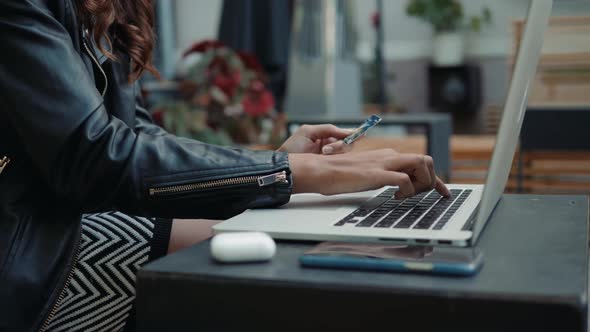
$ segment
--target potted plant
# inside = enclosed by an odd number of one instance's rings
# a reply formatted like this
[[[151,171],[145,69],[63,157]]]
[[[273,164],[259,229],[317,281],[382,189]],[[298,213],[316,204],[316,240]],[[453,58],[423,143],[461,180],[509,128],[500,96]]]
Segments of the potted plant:
[[[452,66],[462,64],[464,56],[464,36],[463,32],[467,29],[477,32],[481,31],[481,25],[491,23],[491,11],[486,6],[480,15],[476,15],[469,17],[465,17],[461,2],[457,0],[410,0],[406,8],[406,12],[410,16],[416,17],[431,24],[434,30],[433,53],[433,63],[439,66]]]

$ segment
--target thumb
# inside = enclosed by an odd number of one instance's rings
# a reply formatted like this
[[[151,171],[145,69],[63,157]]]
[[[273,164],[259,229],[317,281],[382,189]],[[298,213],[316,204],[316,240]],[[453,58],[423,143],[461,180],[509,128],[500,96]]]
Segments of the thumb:
[[[322,149],[322,153],[326,155],[333,154],[337,154],[349,152],[352,148],[352,145],[346,144],[341,140],[329,144],[328,145],[324,145]]]
[[[330,124],[325,124],[321,125],[308,126],[309,133],[308,131],[308,137],[313,140],[320,139],[324,139],[328,138],[333,137],[337,139],[342,139],[354,132],[353,130],[349,129],[340,128]]]

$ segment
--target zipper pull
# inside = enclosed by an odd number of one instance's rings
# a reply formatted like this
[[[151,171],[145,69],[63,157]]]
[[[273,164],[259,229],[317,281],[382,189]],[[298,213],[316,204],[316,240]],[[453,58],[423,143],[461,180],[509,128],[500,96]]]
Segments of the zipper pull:
[[[5,168],[11,160],[7,157],[5,156],[1,159],[0,160],[0,175],[4,170]]]
[[[286,171],[281,171],[283,172],[275,173],[270,175],[259,177],[257,179],[258,184],[261,188],[262,187],[270,185],[277,183],[288,183]]]

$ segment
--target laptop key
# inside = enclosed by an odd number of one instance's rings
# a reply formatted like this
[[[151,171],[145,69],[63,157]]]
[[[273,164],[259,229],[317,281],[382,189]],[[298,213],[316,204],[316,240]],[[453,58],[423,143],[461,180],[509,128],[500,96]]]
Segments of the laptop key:
[[[382,205],[382,208],[387,208],[385,209],[391,210],[395,208],[401,204],[401,201],[391,200]]]
[[[382,205],[384,203],[388,201],[392,197],[381,197],[377,196],[364,202],[359,209],[369,210],[370,211],[375,209]]]
[[[441,215],[453,202],[453,198],[441,198],[420,220],[413,228],[418,229],[429,229],[434,223]],[[434,230],[442,229],[442,223],[440,227],[433,227]],[[444,215],[441,219],[445,219]]]
[[[437,224],[432,228],[438,230],[443,228],[445,224],[446,224],[459,208],[462,204],[463,202],[458,199],[457,199],[440,219],[437,223]]]
[[[398,222],[394,227],[394,228],[398,228],[403,229],[410,228],[413,224],[415,222],[411,221],[401,220],[403,221]]]
[[[388,192],[393,194],[393,188],[368,201],[365,203],[371,202],[371,204],[376,205],[377,209],[371,208],[369,204],[364,204],[347,216],[342,220],[335,224],[335,226],[341,226],[347,223],[358,223],[356,226],[361,227],[372,227],[378,220],[397,207],[403,202],[400,200],[391,199],[391,195],[383,195]],[[364,218],[362,217],[367,217],[359,223],[359,220],[353,218]]]
[[[344,225],[348,223],[357,223],[359,220],[355,218],[354,214],[350,214],[348,215],[333,225],[336,226],[340,226]]]
[[[374,228],[390,228],[393,223],[391,222],[386,222],[383,221],[379,222],[376,226],[375,224]]]
[[[431,207],[434,202],[430,201],[431,195],[429,195],[415,206],[399,223],[394,226],[394,228],[408,228],[414,224],[416,220],[417,220]]]
[[[395,222],[398,219],[394,219],[390,218],[389,219],[385,218],[376,225],[373,227],[384,228],[388,228],[392,226]]]
[[[349,216],[362,217],[367,216],[371,211],[372,210],[362,209],[360,208],[356,210]]]
[[[380,197],[386,197],[391,198],[395,193],[395,189],[391,188],[386,190],[377,196]]]
[[[370,227],[374,225],[381,217],[377,217],[372,215],[371,216],[365,219],[359,223],[354,226],[356,227]]]

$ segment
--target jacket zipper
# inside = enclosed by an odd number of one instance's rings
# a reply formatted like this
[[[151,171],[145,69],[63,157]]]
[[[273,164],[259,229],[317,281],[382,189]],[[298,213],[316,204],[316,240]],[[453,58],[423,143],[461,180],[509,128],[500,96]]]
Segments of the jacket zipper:
[[[5,168],[11,160],[8,157],[4,156],[0,160],[0,173],[1,175]]]
[[[202,189],[211,189],[233,185],[250,184],[256,184],[260,187],[268,186],[277,183],[288,183],[286,170],[269,175],[263,176],[249,176],[224,179],[195,183],[179,185],[159,187],[149,189],[149,195],[153,197],[161,195],[172,194],[177,194],[196,191]]]
[[[99,62],[95,57],[91,51],[87,43],[86,38],[87,37],[83,37],[82,39],[83,41],[83,45],[88,54],[96,65],[103,76],[104,77],[105,85],[101,93],[101,96],[104,97],[106,93],[108,86],[108,79],[106,74]]]
[[[54,317],[66,294],[66,290],[70,283],[74,273],[75,267],[78,262],[80,250],[80,245],[79,240],[76,244],[76,250],[75,255],[73,260],[65,283],[58,296],[57,300],[54,304],[49,314],[45,320],[39,331],[40,332],[44,332],[48,328],[51,321]]]

